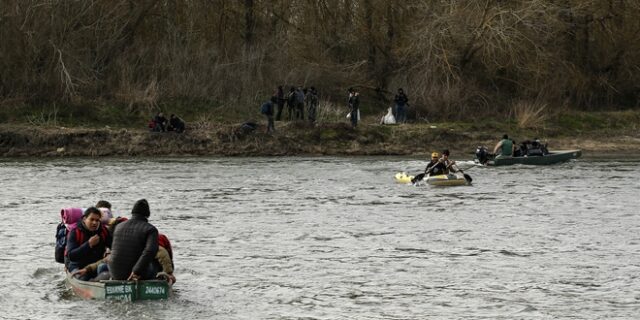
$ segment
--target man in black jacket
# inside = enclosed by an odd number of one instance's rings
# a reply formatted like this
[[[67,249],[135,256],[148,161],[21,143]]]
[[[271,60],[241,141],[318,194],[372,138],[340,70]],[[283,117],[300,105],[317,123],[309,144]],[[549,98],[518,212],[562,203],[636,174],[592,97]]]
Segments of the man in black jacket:
[[[359,119],[359,92],[358,92],[353,88],[349,88],[348,90],[349,94],[348,103],[350,111],[350,118],[353,129],[357,127],[357,123]]]
[[[150,211],[148,203],[144,198],[136,202],[132,210],[132,218],[119,224],[114,230],[111,257],[109,263],[109,269],[113,280],[142,280],[155,278],[157,272],[161,270],[154,258],[158,250],[158,230],[148,222]]]

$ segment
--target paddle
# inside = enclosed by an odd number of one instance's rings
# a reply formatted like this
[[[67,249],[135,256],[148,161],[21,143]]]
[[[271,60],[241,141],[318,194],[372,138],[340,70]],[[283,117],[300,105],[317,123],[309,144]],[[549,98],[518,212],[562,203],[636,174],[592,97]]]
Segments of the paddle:
[[[472,183],[472,179],[470,175],[467,174],[461,169],[456,165],[457,172],[458,171],[462,173],[464,177],[467,182],[467,183],[471,184]]]
[[[472,179],[471,176],[465,173],[461,170],[460,171],[462,174],[463,172],[463,175],[466,181],[470,184],[472,183]]]
[[[422,173],[415,176],[415,177],[411,179],[411,181],[414,185],[418,182],[423,180],[425,176],[425,173]]]

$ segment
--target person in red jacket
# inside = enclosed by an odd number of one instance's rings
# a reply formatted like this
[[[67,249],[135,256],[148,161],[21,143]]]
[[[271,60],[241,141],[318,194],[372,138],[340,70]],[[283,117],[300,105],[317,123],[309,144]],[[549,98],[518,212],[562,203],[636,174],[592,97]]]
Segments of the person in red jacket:
[[[77,227],[71,231],[68,235],[65,257],[67,270],[73,273],[75,270],[84,268],[87,265],[102,259],[107,248],[111,247],[112,242],[112,238],[106,227],[101,224],[102,213],[97,207],[90,207],[84,211],[83,215],[81,220],[77,222]],[[80,277],[83,280],[87,280],[96,275],[93,274],[87,274]]]

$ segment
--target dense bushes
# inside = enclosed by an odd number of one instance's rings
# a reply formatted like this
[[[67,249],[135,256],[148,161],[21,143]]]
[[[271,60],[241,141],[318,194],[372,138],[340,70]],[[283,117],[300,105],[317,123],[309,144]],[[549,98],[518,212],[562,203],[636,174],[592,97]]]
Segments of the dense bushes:
[[[547,105],[546,112],[563,108],[590,110],[637,106],[640,58],[640,2],[619,0],[556,1],[548,0],[518,1],[250,0],[239,1],[115,0],[79,1],[5,0],[0,11],[0,107],[69,105],[86,106],[117,106],[134,117],[145,117],[155,110],[176,103],[198,105],[197,115],[183,114],[186,119],[207,118],[206,112],[231,114],[238,118],[247,113],[255,113],[260,102],[271,94],[277,84],[319,87],[322,99],[341,105],[345,99],[347,86],[358,86],[363,94],[363,105],[371,111],[382,111],[389,105],[396,89],[402,86],[409,95],[413,116],[444,119],[514,115],[512,108],[517,104]]]

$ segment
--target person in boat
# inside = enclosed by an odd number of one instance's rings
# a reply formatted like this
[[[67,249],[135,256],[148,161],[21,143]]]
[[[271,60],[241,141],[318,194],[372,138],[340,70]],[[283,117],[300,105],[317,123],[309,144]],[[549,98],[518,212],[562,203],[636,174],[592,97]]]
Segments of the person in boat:
[[[173,274],[174,268],[171,245],[167,237],[163,234],[159,234],[158,242],[159,246],[158,251],[155,258],[161,267],[167,281],[172,284],[176,282],[176,278]],[[107,280],[111,278],[111,275],[108,268],[110,250],[106,250],[104,258],[81,269],[75,271],[74,274],[81,276],[88,274],[92,275],[94,274],[98,275],[91,281]]]
[[[519,146],[515,140],[512,140],[512,142],[514,146],[513,157],[520,157],[524,156],[524,154],[520,145]]]
[[[112,210],[111,212],[112,207],[111,203],[105,200],[100,200],[96,203],[95,207],[99,209],[100,210],[102,214],[102,218],[101,222],[109,229],[109,222],[113,217]]]
[[[531,142],[531,146],[528,152],[528,155],[537,156],[541,156],[547,154],[548,154],[548,150],[546,149],[546,145],[543,145],[540,140],[536,136]]]
[[[157,228],[148,222],[150,211],[149,205],[146,199],[140,199],[134,205],[132,209],[132,218],[119,224],[114,231],[110,258],[108,264],[112,279],[117,280],[140,280],[153,279],[161,269],[156,260],[154,259],[158,251],[158,232]]]
[[[445,171],[446,167],[438,152],[433,152],[431,155],[431,160],[425,169],[425,174],[426,176],[443,174]]]
[[[441,159],[438,160],[443,164],[444,168],[443,172],[440,174],[446,174],[453,173],[457,172],[455,160],[449,160],[450,152],[448,149],[446,149],[442,151],[442,155]]]
[[[67,270],[71,273],[103,258],[106,249],[111,247],[112,243],[112,237],[104,225],[101,224],[102,213],[97,207],[90,207],[84,211],[82,218],[77,224],[76,228],[71,231],[68,235],[65,257]],[[87,280],[96,275],[93,274],[86,274],[79,277],[82,280]]]
[[[532,140],[526,140],[521,143],[521,152],[523,156],[542,156],[548,154],[548,151],[546,147],[546,144],[542,144],[537,137]]]
[[[494,148],[493,153],[494,153],[496,157],[509,157],[513,156],[514,152],[514,145],[513,141],[509,138],[507,134],[504,134],[501,141],[498,142]]]
[[[440,154],[437,152],[432,152],[430,161],[427,165],[423,173],[419,174],[412,178],[411,182],[415,184],[417,182],[431,175],[436,175],[443,174],[445,167],[444,163],[440,161]]]

